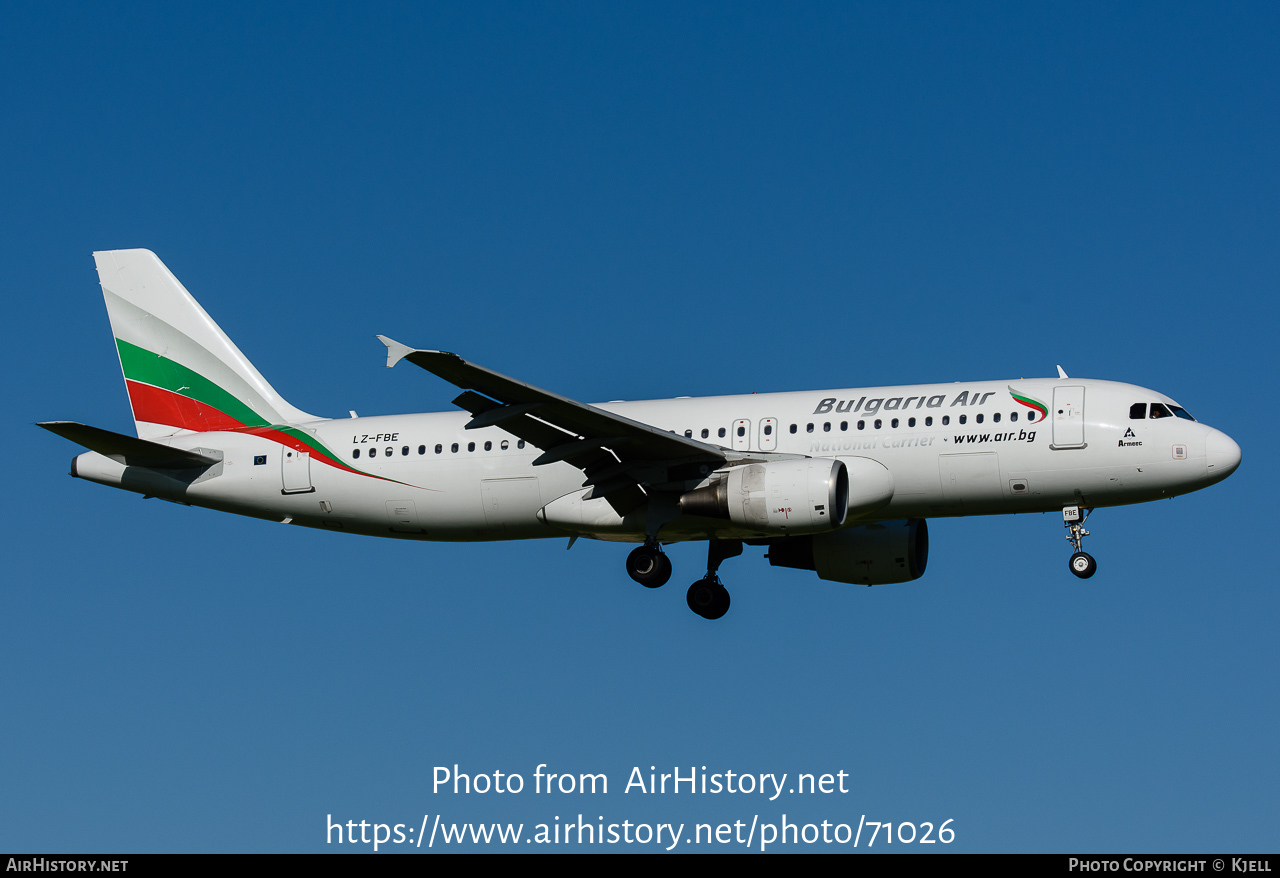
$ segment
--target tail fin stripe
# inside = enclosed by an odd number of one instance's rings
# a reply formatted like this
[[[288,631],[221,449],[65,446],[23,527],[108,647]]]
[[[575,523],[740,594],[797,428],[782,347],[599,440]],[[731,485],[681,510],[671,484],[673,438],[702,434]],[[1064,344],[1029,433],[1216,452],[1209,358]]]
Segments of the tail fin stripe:
[[[165,425],[198,432],[243,429],[246,425],[216,408],[195,399],[147,384],[125,380],[135,418],[140,421]]]
[[[226,336],[219,336],[225,348],[220,355],[177,327],[104,289],[115,338],[143,351],[153,357],[158,356],[194,372],[229,392],[268,423],[290,421],[281,405],[286,406],[251,366],[240,367],[235,364],[243,357]],[[171,390],[183,386],[182,380],[171,384],[162,381],[159,385]]]
[[[141,415],[134,397],[134,384],[150,385],[160,390],[188,398],[216,410],[222,418],[233,419],[241,426],[265,426],[271,422],[220,386],[202,375],[172,360],[117,339],[121,362],[130,391],[130,396],[135,408],[135,417],[141,420],[152,420]],[[184,424],[178,425],[188,429],[201,429]],[[157,422],[171,424],[171,420]],[[155,401],[152,394],[147,400]]]

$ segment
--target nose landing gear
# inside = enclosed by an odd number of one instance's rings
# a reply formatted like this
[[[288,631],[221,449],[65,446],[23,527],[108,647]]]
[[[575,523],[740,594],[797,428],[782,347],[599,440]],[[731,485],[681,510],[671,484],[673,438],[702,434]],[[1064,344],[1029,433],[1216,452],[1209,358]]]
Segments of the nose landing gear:
[[[1094,558],[1082,550],[1082,542],[1084,537],[1089,535],[1089,531],[1083,526],[1092,509],[1083,509],[1078,506],[1068,506],[1063,509],[1064,526],[1068,529],[1067,539],[1076,550],[1069,560],[1069,567],[1072,573],[1082,579],[1090,578],[1097,571],[1097,564]]]
[[[720,580],[717,572],[721,563],[728,558],[740,555],[743,551],[741,542],[736,540],[710,540],[708,552],[708,568],[706,576],[692,584],[687,593],[687,603],[691,610],[704,618],[712,620],[721,618],[728,610],[731,602],[729,593]]]

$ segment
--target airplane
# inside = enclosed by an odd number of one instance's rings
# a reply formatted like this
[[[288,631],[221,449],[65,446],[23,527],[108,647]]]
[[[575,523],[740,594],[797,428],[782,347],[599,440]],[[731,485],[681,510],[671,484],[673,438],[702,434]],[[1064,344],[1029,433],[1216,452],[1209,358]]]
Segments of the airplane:
[[[673,571],[663,544],[708,540],[708,569],[687,591],[688,607],[707,620],[723,617],[731,602],[718,568],[747,545],[766,546],[770,565],[814,571],[822,580],[870,586],[915,581],[927,568],[928,518],[1061,511],[1071,548],[1069,570],[1081,579],[1093,576],[1098,564],[1081,546],[1093,509],[1169,498],[1216,484],[1238,469],[1242,450],[1227,434],[1201,423],[1168,396],[1132,384],[1070,377],[1058,366],[1058,377],[584,404],[438,350],[412,348],[383,335],[389,368],[404,360],[458,387],[457,411],[332,419],[301,412],[278,394],[153,252],[136,248],[93,253],[138,435],[130,436],[66,420],[38,424],[90,450],[72,459],[71,476],[165,500],[295,525],[363,535],[422,541],[479,541],[569,537],[637,544],[625,560],[629,577],[649,589],[665,585]]]

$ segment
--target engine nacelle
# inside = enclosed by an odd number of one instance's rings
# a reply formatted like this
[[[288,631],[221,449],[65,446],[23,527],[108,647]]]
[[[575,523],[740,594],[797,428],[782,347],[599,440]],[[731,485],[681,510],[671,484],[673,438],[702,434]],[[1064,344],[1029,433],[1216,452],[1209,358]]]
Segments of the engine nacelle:
[[[685,494],[680,499],[681,512],[690,515],[725,519],[742,528],[764,533],[801,534],[833,530],[844,524],[849,504],[849,477],[844,462],[814,457],[732,467],[713,483]]]
[[[876,522],[834,532],[776,540],[770,543],[769,560],[771,565],[813,570],[824,580],[865,585],[876,585],[906,582],[919,578],[925,571],[928,555],[928,533],[926,520]]]

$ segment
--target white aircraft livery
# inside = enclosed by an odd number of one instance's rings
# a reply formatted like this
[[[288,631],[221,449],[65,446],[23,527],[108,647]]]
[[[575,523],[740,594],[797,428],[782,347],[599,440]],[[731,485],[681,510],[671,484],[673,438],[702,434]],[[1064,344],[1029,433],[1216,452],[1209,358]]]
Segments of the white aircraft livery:
[[[746,544],[767,546],[770,565],[813,570],[823,580],[866,585],[910,582],[926,571],[929,517],[1061,511],[1073,551],[1068,566],[1080,578],[1092,577],[1097,563],[1081,548],[1092,509],[1155,500],[1195,491],[1228,477],[1241,463],[1240,446],[1161,393],[1125,383],[1068,378],[1010,380],[585,404],[503,375],[446,352],[415,349],[383,336],[389,368],[405,360],[459,387],[455,412],[327,419],[305,413],[285,402],[152,251],[137,249],[94,253],[136,427],[136,438],[65,420],[38,425],[90,449],[72,460],[71,476],[163,499],[291,524],[364,535],[433,541],[472,541],[569,537],[638,543],[625,562],[630,577],[651,589],[665,584],[672,571],[663,543],[708,540],[708,571],[687,590],[690,609],[709,620],[723,616],[731,601],[717,570]]]

